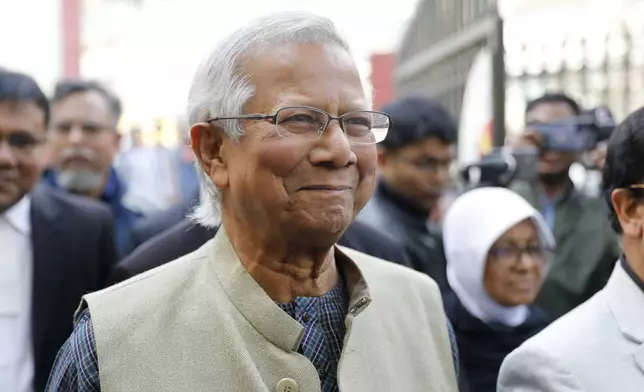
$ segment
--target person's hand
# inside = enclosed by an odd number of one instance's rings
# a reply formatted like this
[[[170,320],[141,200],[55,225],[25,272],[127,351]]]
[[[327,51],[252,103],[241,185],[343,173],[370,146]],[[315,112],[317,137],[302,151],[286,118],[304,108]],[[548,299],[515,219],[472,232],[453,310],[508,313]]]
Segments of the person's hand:
[[[442,221],[443,220],[446,209],[445,197],[441,196],[438,200],[435,206],[430,211],[429,221],[434,223],[438,223]]]
[[[603,170],[605,164],[606,154],[607,147],[605,143],[601,143],[596,146],[597,147],[589,152],[589,157],[591,161],[599,170]]]
[[[521,135],[517,138],[513,144],[513,147],[540,147],[543,142],[543,138],[539,133],[532,131],[526,131]]]

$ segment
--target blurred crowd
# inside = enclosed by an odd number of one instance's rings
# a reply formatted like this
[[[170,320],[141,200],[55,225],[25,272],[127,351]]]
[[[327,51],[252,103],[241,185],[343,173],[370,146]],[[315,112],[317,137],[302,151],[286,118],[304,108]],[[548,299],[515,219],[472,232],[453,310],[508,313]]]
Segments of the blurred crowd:
[[[94,80],[62,80],[48,98],[29,75],[0,68],[0,392],[200,390],[296,391],[641,391],[644,386],[644,340],[644,209],[640,205],[644,179],[644,111],[638,110],[615,129],[609,141],[586,150],[560,150],[544,144],[543,126],[576,118],[584,111],[574,98],[558,91],[535,97],[525,108],[525,133],[508,148],[530,146],[539,151],[533,180],[515,179],[507,187],[471,186],[453,173],[458,123],[438,101],[419,96],[401,97],[375,112],[361,101],[362,88],[343,45],[323,19],[297,14],[253,24],[262,37],[243,30],[209,58],[204,76],[197,73],[191,92],[191,108],[177,148],[143,144],[141,129],[129,129],[130,148],[121,150],[120,98]],[[603,170],[602,188],[588,193],[570,180],[570,167],[591,157],[594,170]],[[243,41],[244,71],[255,86],[255,96],[244,106],[235,101],[247,93],[226,68]],[[255,38],[258,46],[273,42],[280,50],[252,52]],[[217,260],[204,270],[200,260]]]

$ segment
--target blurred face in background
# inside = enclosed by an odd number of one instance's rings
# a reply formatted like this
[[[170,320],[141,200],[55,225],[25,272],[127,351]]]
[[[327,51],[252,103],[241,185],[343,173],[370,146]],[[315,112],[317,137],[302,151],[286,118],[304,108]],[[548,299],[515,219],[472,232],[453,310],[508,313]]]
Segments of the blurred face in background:
[[[42,169],[42,159],[40,155],[42,148],[42,142],[45,136],[45,113],[33,102],[10,102],[0,101],[0,214],[14,205],[26,194],[32,189],[40,177]]]
[[[502,305],[508,307],[531,304],[535,299],[540,289],[543,279],[545,266],[549,257],[549,251],[542,246],[535,225],[531,219],[526,219],[505,232],[494,244],[489,251],[484,273],[484,288],[492,299]]]
[[[453,158],[453,146],[438,138],[431,137],[414,144],[408,145],[392,151],[382,150],[379,155],[380,167],[383,176],[388,185],[395,191],[417,207],[429,211],[436,207],[439,200],[449,182],[449,168]]]
[[[539,168],[538,168],[541,179],[546,182],[559,183],[567,180],[570,167],[578,158],[578,154],[573,152],[543,151],[540,156]],[[576,115],[573,110],[567,103],[561,102],[549,102],[539,104],[526,113],[526,122],[527,130],[530,131],[530,125],[542,123],[549,123],[572,117]]]
[[[92,91],[73,94],[52,105],[50,140],[51,156],[52,165],[57,172],[57,181],[60,186],[72,192],[94,196],[100,195],[106,183],[113,160],[119,150],[119,135],[116,130],[117,121],[106,99],[100,93]]]

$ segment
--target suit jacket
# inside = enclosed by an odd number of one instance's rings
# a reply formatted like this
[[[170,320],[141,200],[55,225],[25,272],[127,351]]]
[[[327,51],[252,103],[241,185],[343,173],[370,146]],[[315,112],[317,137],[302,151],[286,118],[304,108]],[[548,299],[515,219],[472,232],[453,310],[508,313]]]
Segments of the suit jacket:
[[[441,231],[437,224],[428,223],[429,212],[415,205],[393,190],[382,178],[378,184],[372,197],[366,206],[357,216],[356,221],[363,223],[388,234],[404,247],[411,261],[412,268],[428,275],[437,282],[443,293],[449,292],[450,290],[446,275],[446,262]]]
[[[32,330],[35,367],[35,392],[44,390],[52,365],[59,350],[73,330],[73,316],[80,298],[87,293],[99,290],[104,287],[109,273],[117,259],[113,236],[112,216],[110,210],[100,202],[68,194],[40,183],[31,193],[31,236],[33,252]]]
[[[100,372],[100,383],[102,392],[138,391],[201,391],[212,390],[237,392],[270,391],[320,391],[320,380],[317,370],[307,358],[297,352],[305,328],[282,310],[264,291],[243,267],[223,227],[215,237],[195,252],[115,286],[84,297],[91,315]],[[339,390],[355,392],[398,391],[456,392],[457,388],[447,324],[437,285],[428,277],[412,270],[345,248],[337,247],[335,261],[341,266],[349,294],[349,308],[345,319],[346,333],[337,373]]]
[[[628,275],[619,262],[605,288],[588,301],[560,319],[525,343],[507,357],[501,368],[498,383],[498,392],[614,392],[640,392],[644,390],[644,293]]]
[[[117,264],[109,280],[110,285],[123,281],[143,272],[160,266],[196,250],[209,240],[213,238],[218,228],[209,229],[199,225],[188,219],[185,220],[143,244],[130,255]],[[363,223],[353,222],[345,232],[338,244],[354,249],[381,259],[390,261],[407,266],[411,265],[403,247],[392,239]]]

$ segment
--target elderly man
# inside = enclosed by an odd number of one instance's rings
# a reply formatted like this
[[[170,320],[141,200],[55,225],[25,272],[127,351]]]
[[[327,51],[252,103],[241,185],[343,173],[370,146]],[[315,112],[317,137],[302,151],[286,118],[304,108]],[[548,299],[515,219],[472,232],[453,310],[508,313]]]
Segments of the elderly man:
[[[77,318],[76,330],[59,354],[57,366],[50,379],[49,391],[266,391],[457,391],[447,323],[437,286],[427,275],[334,245],[374,191],[377,141],[384,139],[390,125],[388,115],[370,111],[352,55],[330,21],[310,14],[284,13],[261,18],[227,38],[198,69],[191,88],[189,111],[192,144],[210,200],[199,210],[201,220],[210,225],[216,203],[220,203],[222,224],[214,239],[191,254],[108,289],[85,297]]]
[[[112,165],[119,148],[120,137],[117,131],[117,126],[121,113],[121,105],[119,99],[98,83],[87,81],[63,81],[57,84],[51,103],[51,118],[49,142],[52,167],[45,174],[44,179],[49,184],[75,194],[86,196],[106,203],[112,212],[114,223],[114,236],[119,256],[123,258],[129,240],[130,228],[141,215],[124,204],[125,184],[118,176]]]

